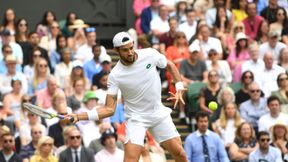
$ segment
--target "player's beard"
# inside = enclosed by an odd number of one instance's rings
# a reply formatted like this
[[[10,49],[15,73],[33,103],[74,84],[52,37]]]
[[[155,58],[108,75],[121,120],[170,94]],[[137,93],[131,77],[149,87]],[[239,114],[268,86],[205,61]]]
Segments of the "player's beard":
[[[121,55],[120,54],[120,59],[122,63],[127,64],[131,64],[135,62],[136,58],[136,54],[132,55],[128,55],[127,57],[125,57]]]

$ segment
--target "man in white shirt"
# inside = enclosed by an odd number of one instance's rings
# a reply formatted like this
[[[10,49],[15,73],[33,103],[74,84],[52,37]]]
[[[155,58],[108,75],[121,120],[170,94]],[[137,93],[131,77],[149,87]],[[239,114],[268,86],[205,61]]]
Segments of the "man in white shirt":
[[[242,73],[249,70],[250,71],[253,73],[255,80],[259,85],[261,85],[261,81],[259,79],[261,75],[261,74],[264,70],[264,62],[263,60],[259,58],[259,48],[257,43],[255,42],[251,44],[250,44],[248,48],[250,56],[250,59],[243,62],[242,67]]]
[[[134,41],[127,32],[120,32],[115,35],[113,39],[114,50],[119,54],[120,59],[114,67],[109,75],[108,82],[108,92],[106,98],[106,105],[88,113],[70,114],[66,116],[66,121],[73,117],[75,122],[82,120],[97,120],[114,115],[117,102],[117,95],[119,88],[124,99],[125,107],[125,115],[127,123],[126,127],[125,148],[125,162],[134,162],[138,160],[143,149],[146,131],[149,129],[153,135],[157,142],[161,143],[164,148],[169,151],[176,162],[187,162],[187,158],[184,150],[182,146],[180,136],[174,124],[170,115],[171,109],[164,106],[161,102],[161,82],[156,67],[162,68],[166,67],[168,72],[170,72],[175,82],[176,93],[168,99],[175,100],[175,106],[179,101],[183,103],[182,95],[184,92],[184,86],[179,73],[176,67],[171,61],[167,61],[166,57],[154,49],[150,48],[135,50],[133,48],[133,43]]]
[[[197,27],[197,21],[195,21],[196,15],[195,11],[192,9],[188,9],[186,12],[187,21],[179,25],[179,31],[180,31],[184,32],[188,41],[195,35]]]
[[[118,148],[116,144],[117,138],[117,134],[110,129],[109,129],[104,132],[103,133],[100,139],[101,140],[101,144],[105,147],[95,155],[95,161],[98,162],[110,161],[117,162],[123,162],[124,158],[124,151]]]
[[[210,30],[208,26],[206,25],[202,25],[199,29],[199,35],[197,39],[193,41],[189,48],[197,46],[200,47],[201,51],[201,59],[206,59],[208,56],[208,54],[211,49],[215,49],[219,55],[220,58],[222,58],[223,54],[222,46],[220,40],[216,38],[212,37],[210,37]]]
[[[258,133],[257,139],[259,144],[259,148],[254,151],[250,153],[249,158],[249,162],[283,162],[281,155],[281,151],[279,149],[272,146],[270,146],[269,141],[270,143],[269,133],[264,131],[262,131]]]
[[[74,58],[82,61],[82,63],[86,63],[84,62],[91,60],[93,57],[94,56],[92,50],[92,46],[96,44],[96,28],[86,28],[85,30],[85,34],[87,41],[87,43],[86,43],[81,46],[80,46],[75,55]],[[101,48],[101,53],[100,55],[101,57],[106,54],[106,50],[102,45]]]
[[[278,90],[277,80],[277,76],[281,73],[285,73],[285,69],[278,65],[273,63],[273,57],[272,53],[268,52],[264,55],[263,61],[264,60],[265,67],[264,68],[264,72],[263,70],[261,74],[260,72],[261,77],[260,77],[262,85],[261,83],[261,87],[263,92],[264,92],[265,96],[266,97],[270,96],[271,92]]]
[[[270,111],[270,113],[263,115],[259,120],[258,125],[259,131],[266,131],[270,133],[271,135],[272,131],[272,126],[276,125],[275,124],[280,122],[286,124],[284,125],[288,125],[288,116],[285,114],[280,112],[280,101],[278,97],[274,96],[270,96],[267,100],[267,105]]]
[[[287,46],[283,43],[278,41],[279,36],[277,32],[273,31],[270,31],[268,34],[268,42],[261,44],[259,48],[260,58],[263,58],[265,53],[268,52],[272,53],[273,57],[274,64],[275,63],[277,63],[279,58],[280,50],[286,47]]]

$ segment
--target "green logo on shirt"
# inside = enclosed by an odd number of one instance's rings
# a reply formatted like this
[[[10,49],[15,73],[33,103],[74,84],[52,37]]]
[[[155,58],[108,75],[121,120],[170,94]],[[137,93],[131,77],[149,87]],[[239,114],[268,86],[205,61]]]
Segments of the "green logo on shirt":
[[[151,66],[151,64],[147,64],[146,69],[149,69]]]

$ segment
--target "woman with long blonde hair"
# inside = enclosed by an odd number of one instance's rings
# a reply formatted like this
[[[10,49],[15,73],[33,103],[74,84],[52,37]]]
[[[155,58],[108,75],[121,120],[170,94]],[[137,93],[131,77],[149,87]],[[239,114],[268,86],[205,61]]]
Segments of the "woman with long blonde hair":
[[[30,82],[29,91],[28,91],[30,95],[33,95],[38,91],[47,87],[47,80],[50,74],[47,61],[43,58],[38,58],[35,64],[34,69],[34,75],[32,81]]]
[[[58,162],[57,156],[56,158],[52,153],[53,153],[54,142],[54,139],[48,136],[44,136],[39,139],[35,152],[35,154],[31,157],[30,162]]]
[[[242,120],[239,112],[238,112],[236,104],[232,102],[228,102],[230,103],[225,104],[221,111],[220,116],[220,118],[215,122],[212,125],[213,130],[220,135],[220,136],[224,142],[226,148],[229,148],[233,142],[235,137],[235,131],[240,124],[245,121],[243,119]]]

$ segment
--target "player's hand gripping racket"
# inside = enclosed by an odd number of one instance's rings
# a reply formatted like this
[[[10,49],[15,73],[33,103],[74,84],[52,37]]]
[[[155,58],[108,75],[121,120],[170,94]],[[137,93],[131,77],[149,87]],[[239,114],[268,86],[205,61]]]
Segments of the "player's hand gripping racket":
[[[28,103],[23,103],[23,107],[30,111],[32,113],[47,119],[57,118],[56,117],[60,119],[64,119],[64,116],[63,115],[55,114],[48,112],[44,109],[38,106]],[[73,122],[74,120],[74,119],[72,116],[69,120],[71,121],[69,122]]]

